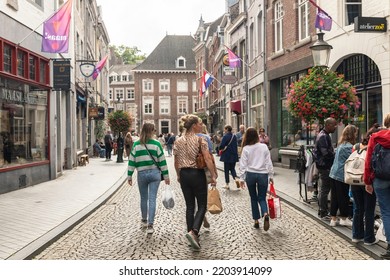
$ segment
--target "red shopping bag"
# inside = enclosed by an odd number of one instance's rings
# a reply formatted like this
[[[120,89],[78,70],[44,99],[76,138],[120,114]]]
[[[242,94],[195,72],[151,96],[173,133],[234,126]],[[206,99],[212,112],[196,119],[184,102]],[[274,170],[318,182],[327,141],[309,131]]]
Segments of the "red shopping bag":
[[[280,199],[276,194],[275,189],[273,183],[270,183],[269,199],[268,197],[267,202],[268,200],[269,215],[271,219],[280,218],[281,218],[281,206]]]

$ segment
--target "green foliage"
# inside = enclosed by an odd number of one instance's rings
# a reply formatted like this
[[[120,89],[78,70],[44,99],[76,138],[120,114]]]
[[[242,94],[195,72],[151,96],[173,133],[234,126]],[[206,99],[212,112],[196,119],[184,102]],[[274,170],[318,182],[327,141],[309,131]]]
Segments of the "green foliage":
[[[104,133],[106,129],[106,125],[104,121],[102,120],[98,120],[96,123],[95,130],[95,134],[97,138],[98,139],[102,139],[104,137]]]
[[[292,115],[301,119],[307,123],[312,123],[317,119],[321,124],[327,117],[333,117],[339,122],[348,123],[353,119],[355,109],[359,109],[360,102],[356,94],[356,90],[349,82],[344,80],[344,76],[335,72],[322,67],[315,67],[310,70],[308,74],[290,85],[290,89],[287,98],[287,108]]]
[[[108,123],[112,131],[116,133],[122,132],[121,133],[123,134],[129,130],[131,126],[132,120],[130,114],[124,111],[119,110],[113,112],[108,115]]]
[[[136,64],[136,61],[144,60],[146,58],[146,54],[139,54],[141,51],[136,47],[130,47],[122,45],[118,46],[113,46],[114,50],[114,51],[117,56],[122,58],[124,64]]]

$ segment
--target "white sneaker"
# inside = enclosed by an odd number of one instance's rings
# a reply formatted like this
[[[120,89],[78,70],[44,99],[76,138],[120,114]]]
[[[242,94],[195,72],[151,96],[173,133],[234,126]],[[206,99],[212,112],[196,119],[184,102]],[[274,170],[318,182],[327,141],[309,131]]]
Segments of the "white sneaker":
[[[364,239],[357,239],[353,238],[352,241],[354,243],[358,243],[364,241]]]
[[[340,219],[339,225],[340,224],[342,226],[352,227],[352,221],[347,218],[345,219]]]
[[[154,229],[152,224],[150,224],[147,226],[146,233],[149,234],[153,234],[154,233]]]
[[[229,185],[227,184],[224,184],[226,185],[222,188],[226,189],[229,189]]]
[[[337,220],[335,220],[331,219],[330,222],[329,226],[330,225],[332,227],[338,226],[337,225]]]

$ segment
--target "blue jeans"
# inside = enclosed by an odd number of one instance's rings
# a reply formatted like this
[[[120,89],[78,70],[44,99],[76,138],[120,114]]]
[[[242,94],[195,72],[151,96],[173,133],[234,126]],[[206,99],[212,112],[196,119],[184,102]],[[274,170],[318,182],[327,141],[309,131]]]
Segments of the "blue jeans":
[[[373,182],[374,191],[375,191],[379,205],[382,218],[383,226],[384,226],[386,239],[388,244],[390,244],[390,181],[377,178],[375,178]]]
[[[169,157],[170,156],[172,156],[172,154],[173,144],[166,144]]]
[[[259,204],[261,211],[262,217],[264,214],[268,214],[268,209],[266,199],[266,194],[268,187],[268,174],[264,174],[258,173],[247,172],[245,180],[247,185],[250,196],[251,202],[252,216],[254,220],[260,219]]]
[[[161,179],[160,172],[157,168],[155,169],[145,170],[138,172],[138,184],[140,195],[141,200],[140,202],[142,219],[148,221],[148,224],[153,224],[156,210],[156,201],[158,189]]]
[[[364,237],[364,242],[370,243],[375,241],[374,227],[374,223],[376,200],[376,196],[374,191],[372,195],[365,191],[365,186],[360,186],[352,185],[351,189],[354,202],[354,209],[352,231],[352,239],[363,239]]]

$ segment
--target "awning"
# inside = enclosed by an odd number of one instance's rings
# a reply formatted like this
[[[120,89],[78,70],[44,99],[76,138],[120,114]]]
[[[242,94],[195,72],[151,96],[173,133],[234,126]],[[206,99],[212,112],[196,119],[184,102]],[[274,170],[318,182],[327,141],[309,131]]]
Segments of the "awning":
[[[86,103],[86,99],[85,96],[82,95],[77,93],[77,102],[82,103]]]
[[[241,100],[233,100],[235,101],[231,101],[230,104],[231,111],[235,113],[236,114],[241,114],[242,112]]]

